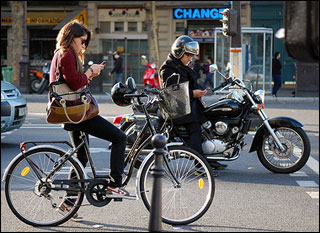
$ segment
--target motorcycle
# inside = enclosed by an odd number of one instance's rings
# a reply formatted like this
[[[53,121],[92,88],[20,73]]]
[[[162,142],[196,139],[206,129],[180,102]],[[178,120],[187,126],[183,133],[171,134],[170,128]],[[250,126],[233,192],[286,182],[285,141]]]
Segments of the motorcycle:
[[[42,72],[34,69],[30,70],[30,88],[32,92],[41,94],[47,89],[49,84],[50,68],[50,63],[45,63],[42,69]]]
[[[301,169],[306,163],[310,155],[311,149],[309,138],[303,129],[303,125],[294,119],[287,117],[278,117],[270,119],[266,114],[264,110],[264,101],[265,91],[261,90],[254,92],[247,88],[244,82],[238,78],[232,77],[232,72],[229,72],[229,79],[220,72],[215,64],[210,66],[210,72],[217,72],[226,80],[212,90],[213,92],[231,87],[228,94],[220,98],[217,102],[205,107],[204,113],[208,121],[202,124],[202,147],[205,157],[209,163],[215,161],[232,161],[238,159],[242,150],[246,144],[244,141],[255,119],[260,118],[262,123],[256,132],[250,148],[249,153],[256,151],[259,159],[263,166],[269,170],[276,173],[292,173]],[[166,134],[169,142],[180,142],[185,145],[188,145],[189,133],[185,126],[174,126],[171,121],[162,119],[158,112],[151,116],[156,123],[156,130],[160,133]],[[138,115],[133,114],[129,115],[121,116],[116,117],[114,123],[120,124],[120,128],[128,135],[128,147],[133,142],[139,132],[141,123],[144,119]],[[151,95],[159,94],[161,91],[154,89],[144,90]],[[135,113],[139,112],[135,105]]]
[[[157,69],[158,69],[154,63],[148,63],[147,57],[144,55],[142,55],[141,58],[141,63],[147,66],[148,67],[145,72],[143,78],[145,86],[148,86],[152,88],[160,89],[160,85],[158,76]]]

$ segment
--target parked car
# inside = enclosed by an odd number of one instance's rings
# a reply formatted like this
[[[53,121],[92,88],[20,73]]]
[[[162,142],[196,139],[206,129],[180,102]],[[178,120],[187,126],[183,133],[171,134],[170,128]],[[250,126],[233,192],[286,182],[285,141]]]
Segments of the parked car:
[[[27,103],[25,99],[23,97],[18,89],[13,85],[8,82],[4,81],[1,81],[1,133],[20,128],[22,124],[23,124],[26,118],[27,112]]]

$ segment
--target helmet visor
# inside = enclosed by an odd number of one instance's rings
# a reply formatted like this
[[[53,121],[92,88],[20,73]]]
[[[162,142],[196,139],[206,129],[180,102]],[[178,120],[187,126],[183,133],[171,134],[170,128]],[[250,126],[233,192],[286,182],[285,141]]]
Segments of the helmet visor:
[[[200,54],[199,53],[199,43],[195,41],[191,41],[193,42],[186,43],[185,48],[185,52],[188,53],[196,55]]]

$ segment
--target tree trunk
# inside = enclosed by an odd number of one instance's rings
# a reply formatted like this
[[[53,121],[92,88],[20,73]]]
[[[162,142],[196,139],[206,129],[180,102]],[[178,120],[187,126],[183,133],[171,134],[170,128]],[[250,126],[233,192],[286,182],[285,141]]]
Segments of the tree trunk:
[[[16,86],[18,89],[20,86],[20,65],[19,63],[21,59],[22,55],[22,51],[23,31],[23,1],[10,1],[11,8],[12,14],[12,47],[11,51],[12,55],[12,64],[9,65],[12,66],[13,70],[12,79],[12,84]]]
[[[158,20],[156,14],[156,2],[154,1],[148,1],[146,4],[146,12],[147,22],[146,20],[147,26],[148,35],[149,53],[149,62],[154,63],[159,67],[160,57],[159,45],[158,34],[158,29],[159,25]]]

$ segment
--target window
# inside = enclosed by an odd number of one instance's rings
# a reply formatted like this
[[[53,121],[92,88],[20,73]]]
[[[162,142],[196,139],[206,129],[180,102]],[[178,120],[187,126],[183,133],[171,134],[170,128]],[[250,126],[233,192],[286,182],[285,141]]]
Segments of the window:
[[[124,22],[115,22],[115,26],[114,31],[120,32],[121,30],[123,33],[124,29]]]
[[[145,32],[147,31],[147,26],[146,22],[143,22],[142,25],[142,31]]]
[[[128,31],[137,31],[137,22],[128,22]]]
[[[100,32],[103,33],[110,33],[111,32],[110,27],[110,22],[100,22]]]
[[[185,29],[184,25],[184,22],[176,22],[176,32],[184,32],[184,27]]]

